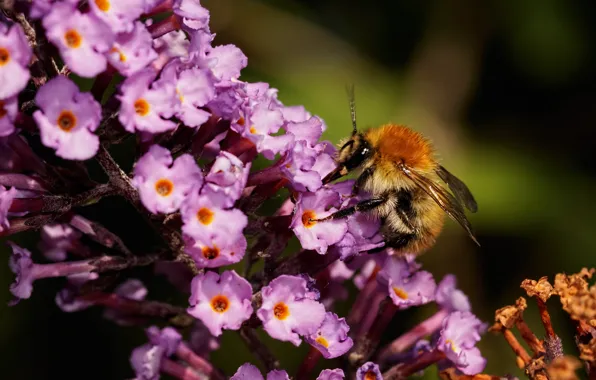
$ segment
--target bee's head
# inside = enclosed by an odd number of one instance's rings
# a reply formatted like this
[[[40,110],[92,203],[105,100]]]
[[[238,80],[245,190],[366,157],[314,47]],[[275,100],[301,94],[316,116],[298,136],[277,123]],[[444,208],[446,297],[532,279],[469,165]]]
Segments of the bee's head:
[[[337,161],[337,168],[327,175],[323,180],[324,184],[347,175],[351,171],[359,167],[368,159],[372,156],[373,150],[370,144],[361,133],[354,133],[340,148],[337,154],[336,163]]]

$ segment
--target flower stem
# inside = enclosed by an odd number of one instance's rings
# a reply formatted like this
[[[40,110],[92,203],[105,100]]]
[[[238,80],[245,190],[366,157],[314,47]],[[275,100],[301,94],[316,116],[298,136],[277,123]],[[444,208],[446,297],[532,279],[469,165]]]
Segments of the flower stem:
[[[393,367],[384,373],[383,374],[383,380],[392,380],[403,379],[408,376],[412,375],[421,370],[426,368],[435,363],[445,358],[445,356],[443,352],[436,350],[434,351],[426,352],[416,358],[413,362],[406,364],[399,364]]]
[[[182,342],[178,346],[176,352],[177,357],[187,362],[190,366],[206,375],[211,379],[216,380],[223,380],[226,378],[207,361],[201,357],[191,350],[189,346],[186,343]]]
[[[433,315],[396,339],[382,350],[378,356],[378,362],[382,363],[391,359],[391,356],[401,353],[409,348],[425,336],[432,334],[439,329],[448,313],[447,309],[442,309]]]
[[[528,365],[532,359],[525,349],[519,342],[512,332],[508,329],[502,329],[502,333],[505,339],[512,349],[518,358],[523,362],[524,366]]]
[[[304,359],[298,370],[298,372],[296,376],[296,380],[304,380],[309,379],[311,374],[318,362],[322,356],[319,350],[311,346],[309,351],[307,355]]]
[[[165,373],[175,378],[182,380],[202,380],[201,376],[193,371],[192,369],[184,366],[172,360],[165,358],[161,358],[161,370]]]
[[[177,16],[173,14],[162,20],[151,25],[147,28],[151,34],[152,38],[155,39],[160,37],[172,31],[179,30],[181,27]]]
[[[527,324],[522,317],[516,321],[516,326],[521,335],[524,340],[532,350],[535,354],[542,353],[546,352],[544,346],[541,340],[539,340],[536,336],[531,330]]]
[[[539,297],[534,297],[537,303],[541,319],[545,329],[546,335],[544,340],[545,356],[545,361],[549,363],[556,358],[563,356],[563,351],[561,339],[556,335],[552,326],[551,318],[549,313],[545,302]]]
[[[278,181],[283,178],[283,174],[279,167],[275,165],[264,169],[257,172],[251,174],[248,179],[247,187],[261,185],[269,183]]]

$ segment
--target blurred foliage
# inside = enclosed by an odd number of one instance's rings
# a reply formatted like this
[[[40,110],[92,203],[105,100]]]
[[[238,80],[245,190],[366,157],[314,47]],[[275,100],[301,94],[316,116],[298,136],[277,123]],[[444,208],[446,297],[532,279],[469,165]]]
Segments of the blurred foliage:
[[[596,54],[596,4],[588,0],[471,1],[381,1],[365,3],[353,0],[205,0],[201,3],[211,10],[212,30],[217,33],[216,44],[236,43],[248,57],[249,67],[242,72],[244,81],[266,81],[279,90],[279,97],[286,105],[301,104],[326,121],[325,138],[334,142],[349,133],[350,125],[345,85],[355,83],[359,126],[363,128],[389,122],[408,124],[433,140],[445,165],[469,185],[479,202],[479,212],[470,218],[483,247],[477,248],[451,221],[435,247],[420,259],[439,281],[445,273],[456,273],[461,288],[469,295],[478,317],[491,323],[494,310],[523,295],[519,285],[523,279],[576,271],[583,266],[596,266],[594,232],[596,228],[593,195],[596,190],[596,130],[593,126],[596,119]],[[49,378],[132,378],[128,358],[132,348],[145,342],[142,331],[134,328],[121,328],[103,320],[98,309],[72,314],[61,313],[53,303],[58,281],[37,282],[32,299],[0,311],[0,370],[8,379]],[[479,346],[490,361],[486,372],[502,375],[509,373],[520,375],[512,353],[501,337],[486,334]],[[223,348],[212,356],[230,374],[246,360],[257,361],[231,331],[223,335]],[[298,348],[265,337],[290,373],[294,372],[307,351],[306,343]],[[398,315],[387,335],[388,340],[429,314],[429,307]],[[553,320],[569,352],[574,352],[571,326],[553,301]],[[151,297],[166,297],[170,288],[160,281],[148,283]],[[117,209],[90,208],[87,215],[108,221]],[[14,237],[15,242],[34,248],[39,235],[29,233]],[[526,318],[539,336],[542,332],[537,313],[531,305]],[[5,290],[13,278],[5,265],[0,270]],[[351,300],[340,304],[338,313],[346,316]],[[113,230],[131,228],[123,221],[118,221]],[[0,298],[4,306],[10,297],[6,290]],[[332,367],[337,363],[322,361],[319,366]],[[437,378],[430,370],[425,377]]]

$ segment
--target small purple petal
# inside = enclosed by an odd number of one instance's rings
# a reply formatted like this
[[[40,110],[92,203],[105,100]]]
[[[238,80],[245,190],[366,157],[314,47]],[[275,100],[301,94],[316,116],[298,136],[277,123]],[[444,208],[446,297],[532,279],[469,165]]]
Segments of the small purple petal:
[[[32,51],[30,46],[21,26],[15,23],[9,28],[4,24],[0,24],[0,99],[6,99],[15,96],[25,88],[30,78],[30,74],[28,68],[32,55]]]
[[[195,30],[204,28],[208,26],[210,16],[209,15],[209,11],[205,8],[201,6],[199,0],[175,0],[173,8],[174,13],[182,18],[183,24],[190,29]]]
[[[327,312],[324,320],[322,324],[318,329],[315,334],[310,335],[306,339],[310,344],[319,350],[326,359],[336,358],[347,352],[353,345],[353,340],[347,335],[350,329],[344,318],[340,318],[335,314],[331,312]]]
[[[329,246],[339,242],[344,236],[348,229],[347,223],[345,219],[341,219],[318,222],[309,221],[309,219],[319,219],[327,216],[338,210],[340,198],[338,193],[329,189],[322,189],[314,193],[303,193],[297,201],[296,210],[292,222],[290,226],[300,241],[303,248],[316,250],[320,254],[325,254]]]
[[[151,62],[158,58],[157,52],[153,49],[152,45],[153,41],[149,32],[142,22],[137,21],[133,24],[133,29],[127,32],[118,34],[114,43],[107,56],[108,61],[124,76],[130,76],[143,69],[148,66]]]
[[[246,363],[242,365],[230,379],[231,380],[265,380],[257,367],[249,363]]]
[[[13,200],[17,194],[17,189],[13,187],[7,190],[4,186],[0,186],[0,232],[2,232],[9,227],[8,212]]]
[[[18,299],[29,299],[33,290],[33,282],[35,279],[32,271],[34,264],[31,258],[31,252],[9,241],[7,244],[12,248],[12,254],[9,259],[9,267],[16,277],[15,282],[10,287],[11,293]]]
[[[91,10],[95,16],[107,24],[115,33],[126,32],[130,32],[133,28],[133,21],[141,16],[144,11],[145,4],[145,0],[127,0],[125,1],[90,1],[89,3]]]
[[[56,155],[66,159],[79,160],[85,160],[94,156],[99,148],[99,138],[93,132],[99,125],[101,118],[101,106],[90,93],[81,93],[73,82],[64,76],[57,76],[49,81],[38,90],[35,100],[41,109],[32,114],[40,130],[41,140],[44,145],[56,150]]]
[[[466,374],[473,375],[481,372],[486,364],[475,344],[480,340],[481,335],[486,329],[486,324],[482,323],[478,318],[468,311],[455,311],[450,314],[444,319],[443,324],[437,344],[437,349],[445,353],[447,359],[458,369]]]
[[[450,274],[445,276],[441,282],[438,285],[435,296],[436,301],[440,306],[449,310],[450,311],[471,311],[471,306],[467,296],[460,290],[456,288],[456,277]]]
[[[288,373],[284,370],[271,370],[267,375],[266,380],[290,380]]]
[[[0,100],[0,138],[10,135],[15,131],[14,121],[18,113],[18,103],[17,98],[18,97],[14,96],[7,99]]]
[[[146,208],[153,213],[168,213],[176,211],[193,188],[199,188],[203,181],[202,172],[191,155],[183,154],[176,159],[170,167],[172,160],[169,150],[157,145],[153,145],[146,154],[141,157],[135,165],[133,183],[138,190],[141,200]]]
[[[356,377],[357,380],[382,380],[383,378],[378,365],[372,362],[368,362],[364,364],[357,370]]]
[[[225,239],[212,240],[208,243],[204,243],[199,240],[195,240],[188,236],[184,235],[185,245],[185,251],[196,261],[198,268],[213,268],[233,264],[239,262],[244,256],[247,246],[247,242],[245,236],[241,234],[236,237],[229,237]]]
[[[247,58],[238,47],[231,45],[215,46],[209,53],[209,58],[213,58],[216,60],[214,65],[211,69],[216,78],[221,82],[226,83],[238,78],[242,69],[247,66]]]
[[[92,14],[83,14],[76,9],[73,4],[63,3],[57,3],[52,6],[50,13],[45,16],[42,21],[47,37],[58,49],[67,66],[75,73],[83,77],[93,77],[107,69],[107,61],[104,54],[112,47],[115,36],[111,29],[102,21]]]
[[[342,380],[346,377],[342,369],[324,369],[317,378],[316,380]]]
[[[238,330],[241,324],[249,318],[253,310],[251,304],[252,288],[249,282],[240,276],[234,271],[226,271],[219,275],[214,272],[209,271],[194,277],[191,286],[191,296],[189,300],[190,306],[187,313],[201,320],[214,336],[220,336],[223,329]]]
[[[290,342],[297,346],[301,343],[300,335],[311,335],[319,328],[325,317],[325,310],[322,304],[307,297],[311,293],[307,287],[307,282],[304,278],[297,276],[282,275],[271,281],[269,285],[262,289],[263,302],[261,308],[257,311],[257,315],[262,322],[264,328],[270,336],[276,339]]]
[[[179,100],[175,93],[175,85],[171,81],[165,80],[161,80],[157,82],[153,82],[157,74],[153,68],[147,68],[137,72],[125,80],[121,86],[120,93],[118,97],[121,102],[119,120],[127,131],[134,132],[135,130],[152,133],[159,133],[174,129],[177,125],[173,122],[166,119],[174,115],[179,107]]]

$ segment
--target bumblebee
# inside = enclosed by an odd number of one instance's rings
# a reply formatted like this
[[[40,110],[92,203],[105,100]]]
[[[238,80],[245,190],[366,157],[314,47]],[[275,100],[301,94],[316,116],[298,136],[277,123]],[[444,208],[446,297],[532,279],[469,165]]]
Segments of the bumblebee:
[[[360,172],[353,187],[352,196],[356,195],[362,190],[371,196],[351,207],[342,209],[324,218],[313,220],[317,222],[348,217],[356,212],[370,212],[381,220],[381,230],[385,243],[383,248],[390,247],[397,254],[419,254],[431,247],[442,230],[446,215],[461,225],[476,244],[480,245],[472,231],[471,225],[465,214],[464,207],[473,212],[477,212],[477,203],[467,186],[436,161],[431,143],[419,133],[403,125],[389,124],[359,132],[356,123],[356,114],[353,88],[348,90],[353,131],[351,137],[341,144],[336,157],[337,167],[322,180],[326,184],[340,178],[355,170]],[[442,183],[446,184],[452,193],[446,189]]]

